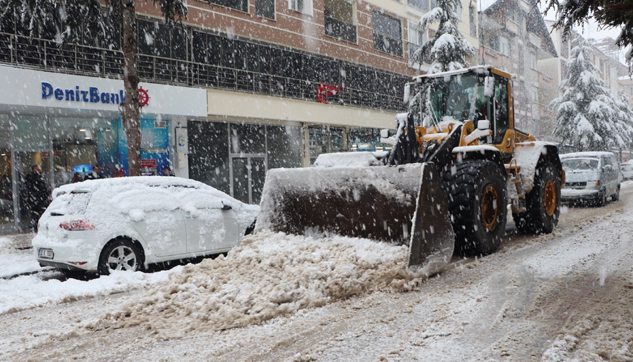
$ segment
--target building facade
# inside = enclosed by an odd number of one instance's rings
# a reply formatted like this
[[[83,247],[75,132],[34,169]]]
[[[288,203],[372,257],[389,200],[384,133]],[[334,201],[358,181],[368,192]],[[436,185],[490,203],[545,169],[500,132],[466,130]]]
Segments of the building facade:
[[[479,55],[484,63],[494,66],[517,76],[513,82],[513,92],[515,115],[515,124],[518,129],[531,133],[540,139],[547,139],[551,137],[553,115],[548,106],[547,100],[557,87],[556,81],[539,66],[540,62],[547,59],[555,59],[558,55],[543,19],[534,2],[530,0],[499,0],[486,3],[480,12],[480,50]]]
[[[162,175],[165,166],[171,167],[177,176],[195,179],[215,187],[245,202],[258,204],[267,170],[272,168],[309,166],[320,153],[343,151],[377,151],[389,149],[379,142],[379,129],[394,127],[395,113],[405,110],[402,101],[403,85],[421,70],[409,61],[410,50],[430,35],[421,33],[416,27],[420,15],[435,5],[431,0],[394,1],[390,0],[218,0],[211,5],[197,0],[187,0],[188,14],[182,26],[171,29],[164,24],[159,10],[150,2],[137,2],[139,66],[141,85],[149,97],[149,104],[141,109],[142,157],[145,173]],[[67,182],[70,174],[87,172],[97,163],[108,176],[126,174],[127,164],[125,134],[120,115],[123,63],[120,34],[115,31],[108,39],[83,38],[78,44],[57,44],[55,30],[31,34],[9,18],[0,28],[0,74],[14,80],[12,87],[16,88],[21,77],[37,80],[22,91],[12,94],[10,85],[2,89],[6,96],[0,102],[2,202],[1,228],[15,230],[28,223],[22,180],[32,164],[41,165],[51,188]],[[461,25],[469,36],[473,17]]]

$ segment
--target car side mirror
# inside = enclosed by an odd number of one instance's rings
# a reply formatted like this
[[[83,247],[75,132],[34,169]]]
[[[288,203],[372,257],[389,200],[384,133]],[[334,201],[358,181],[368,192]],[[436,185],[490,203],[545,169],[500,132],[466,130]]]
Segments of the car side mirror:
[[[221,209],[225,211],[230,210],[232,210],[232,207],[230,205],[224,204],[223,204]]]

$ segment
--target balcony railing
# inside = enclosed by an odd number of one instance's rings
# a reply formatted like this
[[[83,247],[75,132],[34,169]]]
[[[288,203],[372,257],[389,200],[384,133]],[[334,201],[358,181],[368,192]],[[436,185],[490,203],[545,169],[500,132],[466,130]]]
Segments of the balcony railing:
[[[325,27],[325,33],[326,35],[338,38],[354,43],[356,43],[357,36],[356,31],[356,26],[325,15],[324,21]]]
[[[141,81],[174,85],[223,89],[315,101],[319,82],[297,79],[197,62],[139,54],[138,61],[139,77]],[[73,44],[58,46],[55,41],[19,36],[0,32],[0,63],[15,65],[21,67],[71,74],[122,79],[123,72],[123,53],[120,51]],[[402,110],[401,97],[340,86],[340,90],[335,96],[326,98],[327,103],[378,109]]]

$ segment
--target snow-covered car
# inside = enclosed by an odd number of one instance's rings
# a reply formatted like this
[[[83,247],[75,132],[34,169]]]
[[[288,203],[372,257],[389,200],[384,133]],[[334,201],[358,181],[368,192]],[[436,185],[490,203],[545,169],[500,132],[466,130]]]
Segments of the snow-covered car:
[[[241,241],[245,234],[251,232],[259,210],[259,206],[245,204],[203,183],[183,178],[150,176],[92,180],[62,186],[54,190],[52,202],[40,219],[38,232],[32,243],[37,259],[41,266],[51,266],[61,270],[95,272],[108,275],[111,270],[143,270],[147,265],[172,260],[186,259],[226,252]]]
[[[620,167],[621,174],[624,180],[628,180],[633,179],[633,160],[631,160],[621,164]]]
[[[563,201],[570,202],[590,202],[601,206],[605,204],[608,197],[615,201],[619,199],[621,175],[619,166],[615,155],[610,152],[579,152],[577,153],[563,154],[560,157],[565,174],[565,183],[564,187],[561,191],[561,197]]]

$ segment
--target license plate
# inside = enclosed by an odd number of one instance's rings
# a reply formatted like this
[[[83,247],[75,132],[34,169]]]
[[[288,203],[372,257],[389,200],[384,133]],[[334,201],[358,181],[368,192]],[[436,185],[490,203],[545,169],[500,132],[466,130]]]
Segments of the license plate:
[[[38,255],[40,258],[49,259],[53,259],[54,255],[54,253],[52,249],[50,249],[40,248],[38,251]]]

